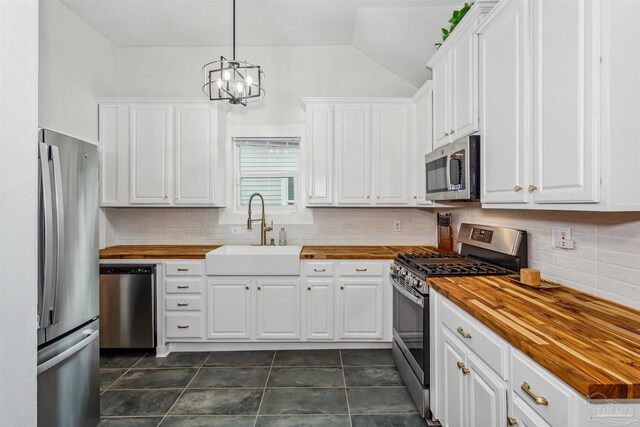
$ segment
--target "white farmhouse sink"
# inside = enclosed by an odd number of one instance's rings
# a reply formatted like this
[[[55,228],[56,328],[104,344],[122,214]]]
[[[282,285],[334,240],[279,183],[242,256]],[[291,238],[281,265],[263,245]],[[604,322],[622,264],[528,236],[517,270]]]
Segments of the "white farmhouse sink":
[[[303,246],[229,246],[225,245],[206,254],[205,270],[207,275],[244,276],[295,275],[299,275],[300,267],[300,253]]]

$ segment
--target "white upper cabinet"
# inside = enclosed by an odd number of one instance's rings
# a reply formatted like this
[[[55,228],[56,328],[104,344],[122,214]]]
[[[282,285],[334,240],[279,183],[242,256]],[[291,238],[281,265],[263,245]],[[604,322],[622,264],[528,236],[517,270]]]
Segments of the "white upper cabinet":
[[[463,19],[427,63],[427,67],[432,69],[434,97],[434,149],[471,134],[475,133],[479,130],[478,107],[478,38],[476,30],[480,22],[497,2],[489,0],[478,0],[472,6]]]
[[[426,199],[426,175],[425,156],[432,151],[433,143],[433,117],[434,113],[433,102],[433,81],[428,81],[417,93],[414,97],[415,105],[415,121],[416,125],[415,152],[415,168],[414,199],[417,205],[433,205],[432,201]]]
[[[595,161],[598,153],[598,82],[600,66],[600,42],[598,29],[593,27],[598,20],[597,10],[599,2],[592,0],[580,1],[534,0],[532,15],[533,30],[532,37],[533,61],[532,65],[533,85],[533,198],[536,203],[555,203],[598,202],[599,172]]]
[[[373,146],[373,187],[375,191],[374,204],[406,204],[408,200],[408,187],[409,149],[408,106],[400,105],[373,105],[373,132],[372,136]]]
[[[133,100],[101,99],[99,129],[101,156],[101,206],[134,206],[143,205],[166,206],[224,206],[224,134],[225,128],[224,113],[214,106],[197,102],[177,103],[156,103],[141,99]]]
[[[335,105],[336,120],[335,124],[337,179],[338,191],[338,202],[342,204],[368,204],[370,200],[370,188],[371,180],[370,173],[371,127],[370,123],[371,115],[371,106],[366,104]]]
[[[171,134],[172,128],[170,107],[162,105],[131,105],[130,113],[130,203],[135,204],[169,204],[168,196],[169,192],[169,150],[171,143]]]
[[[308,105],[306,112],[306,139],[308,147],[307,153],[308,159],[308,205],[323,205],[332,204],[334,200],[333,193],[333,160],[334,138],[334,107],[330,104]]]
[[[528,199],[526,172],[527,126],[526,110],[527,82],[527,38],[528,16],[527,3],[523,1],[507,1],[500,6],[500,13],[491,14],[485,23],[489,24],[479,37],[479,49],[481,121],[481,157],[483,162],[481,170],[482,203],[526,203]]]
[[[309,98],[303,100],[306,110],[306,123],[308,182],[308,206],[357,206],[384,205],[403,206],[409,204],[409,194],[413,192],[414,178],[414,168],[413,161],[415,132],[413,132],[412,100],[408,98],[393,99],[377,98]]]

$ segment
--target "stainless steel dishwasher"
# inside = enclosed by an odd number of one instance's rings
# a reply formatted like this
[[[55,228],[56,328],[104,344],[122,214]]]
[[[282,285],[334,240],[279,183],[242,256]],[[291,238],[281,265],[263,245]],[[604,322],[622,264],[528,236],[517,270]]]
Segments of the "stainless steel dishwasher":
[[[102,264],[100,268],[100,349],[133,349],[154,348],[156,339],[155,298],[155,265],[110,265]]]

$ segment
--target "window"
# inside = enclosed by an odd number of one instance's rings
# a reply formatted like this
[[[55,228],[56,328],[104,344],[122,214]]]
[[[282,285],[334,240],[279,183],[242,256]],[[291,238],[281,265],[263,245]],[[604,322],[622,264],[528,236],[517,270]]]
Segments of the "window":
[[[248,205],[249,199],[253,193],[258,192],[264,197],[265,205],[272,206],[293,207],[297,206],[299,152],[300,138],[234,138],[234,143],[237,148],[237,169],[238,173],[236,182],[237,188],[237,205],[240,207]]]

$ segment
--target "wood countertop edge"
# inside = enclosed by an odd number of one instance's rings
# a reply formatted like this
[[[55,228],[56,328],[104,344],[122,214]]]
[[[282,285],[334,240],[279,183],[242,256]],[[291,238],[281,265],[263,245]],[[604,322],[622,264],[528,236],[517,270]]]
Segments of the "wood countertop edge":
[[[512,346],[530,358],[550,372],[561,381],[565,383],[586,399],[640,399],[640,380],[631,382],[614,380],[611,374],[602,370],[591,374],[587,371],[594,371],[594,365],[579,362],[572,366],[570,362],[560,364],[548,356],[552,354],[560,354],[556,357],[560,360],[569,360],[570,355],[568,350],[563,350],[562,346],[552,343],[538,345],[509,327],[496,317],[490,317],[474,310],[470,300],[450,289],[456,286],[463,286],[452,282],[448,283],[440,283],[441,279],[429,279],[428,284],[444,297],[498,335]],[[600,382],[594,377],[598,374],[603,377],[610,377]],[[589,295],[572,288],[568,288],[572,293]],[[621,305],[603,299],[613,306]],[[626,375],[617,373],[614,377],[623,377]],[[491,277],[485,276],[485,280]],[[620,369],[626,368],[622,365]]]

